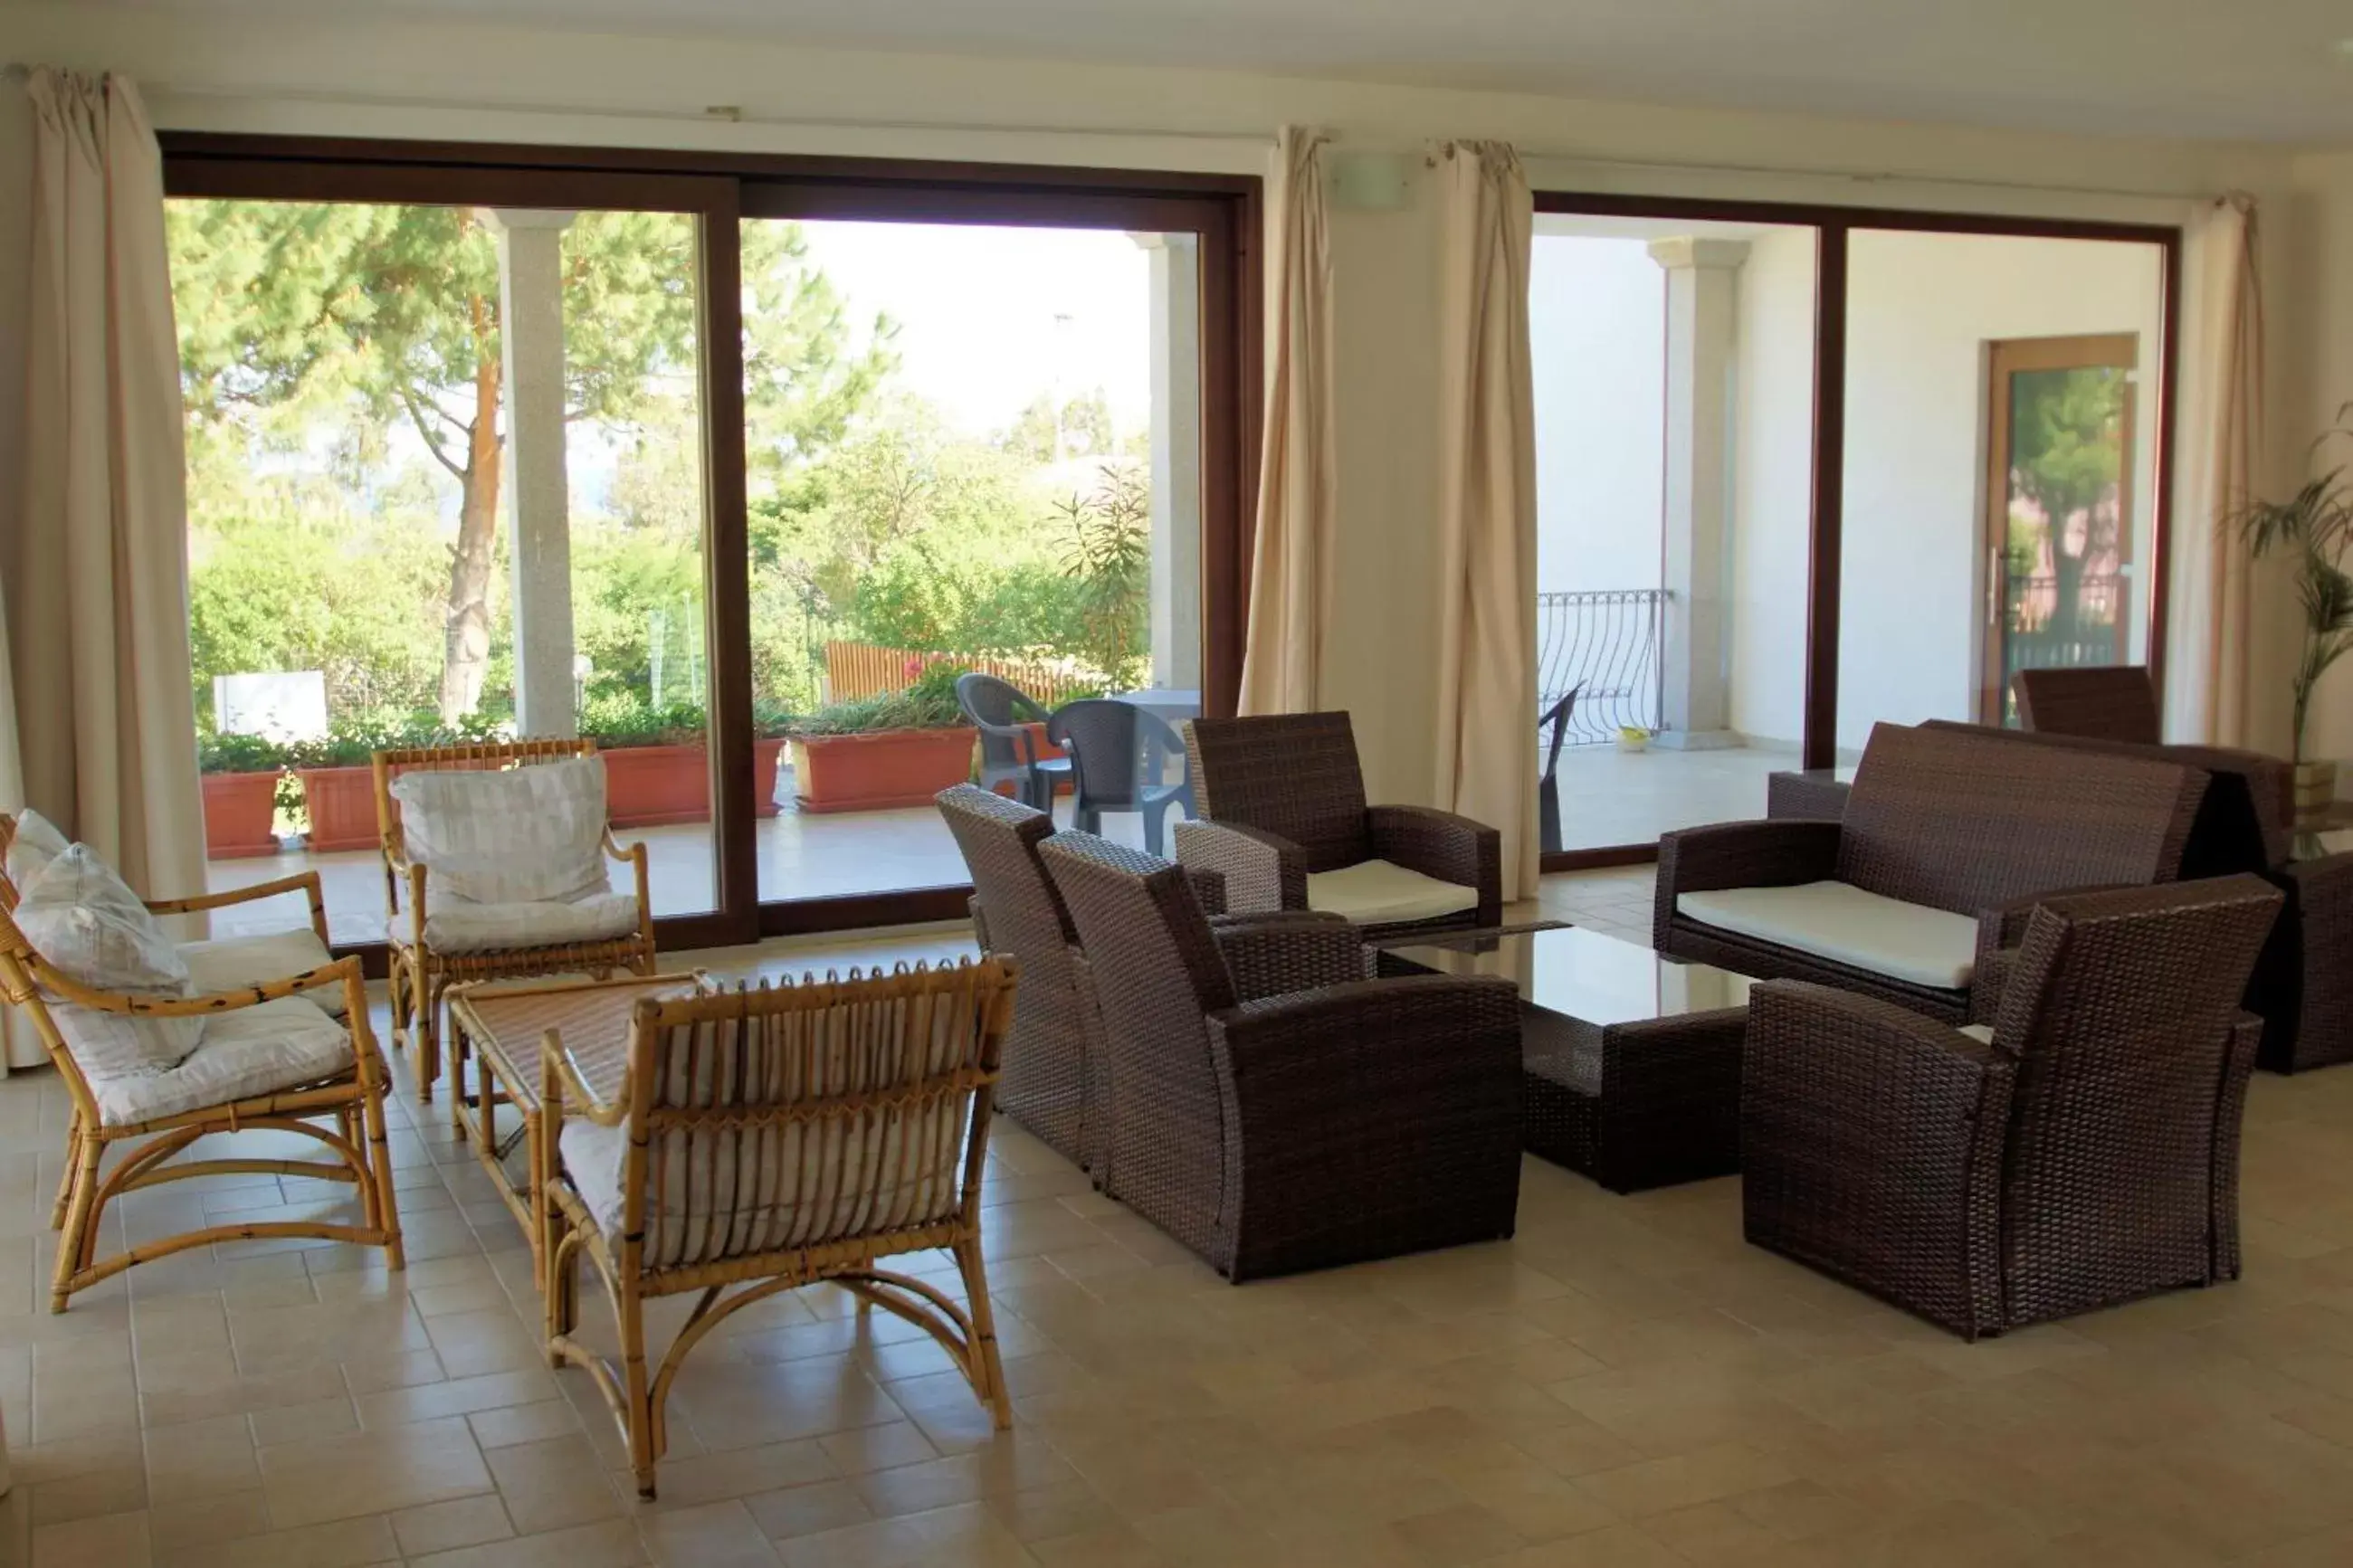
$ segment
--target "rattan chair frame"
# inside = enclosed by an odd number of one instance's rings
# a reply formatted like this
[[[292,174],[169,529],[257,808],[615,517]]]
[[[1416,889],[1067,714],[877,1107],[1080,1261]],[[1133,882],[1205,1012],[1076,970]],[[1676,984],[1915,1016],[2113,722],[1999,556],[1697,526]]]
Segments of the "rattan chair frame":
[[[385,878],[388,989],[395,1038],[409,1047],[419,1100],[430,1102],[441,1068],[442,1016],[446,994],[453,984],[583,973],[598,979],[620,971],[650,975],[655,964],[648,850],[642,842],[622,847],[607,828],[601,847],[607,860],[631,868],[638,908],[638,928],[625,936],[594,942],[459,953],[440,952],[428,946],[425,934],[428,868],[407,858],[397,803],[389,791],[394,777],[406,771],[492,771],[597,755],[596,741],[583,736],[379,751],[373,757],[374,786]],[[458,1105],[465,1086],[454,1084],[452,1125],[464,1130]]]
[[[72,1296],[139,1264],[216,1242],[261,1238],[322,1239],[383,1247],[394,1270],[406,1263],[383,1111],[390,1079],[372,1032],[360,961],[353,956],[262,984],[181,998],[100,991],[83,985],[48,964],[14,922],[19,891],[0,874],[0,996],[27,1015],[71,1100],[65,1172],[49,1222],[59,1233],[52,1275],[49,1310],[63,1313]],[[136,1123],[105,1126],[92,1089],[47,1008],[49,999],[136,1018],[203,1017],[331,987],[342,986],[353,1050],[352,1067],[318,1082]],[[277,1221],[213,1226],[156,1238],[101,1260],[96,1249],[108,1205],[131,1191],[218,1174],[274,1174],[353,1184],[362,1201],[360,1226],[313,1221]],[[179,1162],[174,1158],[205,1135],[264,1130],[297,1133],[323,1144],[335,1161],[233,1157]],[[324,916],[317,876],[308,872],[227,893],[146,902],[157,915],[195,913],[293,891],[307,891],[323,941]],[[111,1149],[144,1141],[111,1170],[102,1168]],[[15,835],[14,818],[0,815],[0,856]],[[331,1117],[332,1131],[314,1122]]]
[[[981,1199],[995,1086],[1014,1010],[1015,967],[994,956],[946,965],[768,986],[694,998],[640,1001],[633,1016],[628,1079],[618,1095],[599,1099],[551,1030],[542,1043],[543,1168],[533,1181],[550,1197],[545,1347],[551,1367],[577,1366],[587,1373],[620,1426],[640,1496],[655,1497],[657,1464],[667,1448],[666,1404],[679,1369],[692,1348],[730,1315],[772,1295],[818,1283],[832,1283],[926,1331],[951,1358],[1001,1430],[1012,1423],[982,1256]],[[661,1268],[647,1263],[649,1150],[657,1131],[702,1125],[789,1128],[927,1101],[960,1100],[965,1145],[955,1214],[942,1222],[874,1231],[809,1247]],[[888,1093],[852,1093],[791,1102],[697,1110],[658,1107],[659,1056],[672,1026],[745,1017],[756,1009],[808,1009],[904,997],[914,1013],[942,998],[976,1010],[983,1022],[970,1061]],[[625,1211],[619,1237],[605,1236],[561,1165],[562,1121],[574,1114],[630,1131],[623,1179]],[[578,1338],[578,1260],[585,1256],[603,1282],[618,1328],[622,1354],[617,1367]],[[649,1372],[644,1308],[648,1300],[699,1291],[691,1314],[659,1363]],[[930,1281],[877,1265],[893,1256],[938,1249],[952,1255],[965,1291],[962,1305]],[[856,1191],[858,1173],[836,1170],[830,1192]],[[913,1139],[902,1142],[901,1175],[913,1155]]]

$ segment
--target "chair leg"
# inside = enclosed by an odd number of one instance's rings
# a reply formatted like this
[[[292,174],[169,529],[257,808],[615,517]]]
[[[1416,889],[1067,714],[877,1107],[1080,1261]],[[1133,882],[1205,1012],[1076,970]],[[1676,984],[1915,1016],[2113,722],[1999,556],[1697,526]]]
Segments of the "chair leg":
[[[419,1101],[427,1104],[433,1100],[435,1081],[440,1073],[438,1018],[444,982],[437,975],[428,977],[420,965],[417,986],[417,1003],[416,1015],[414,1068]]]
[[[974,1236],[956,1244],[953,1249],[965,1289],[972,1328],[969,1352],[971,1379],[976,1395],[992,1409],[996,1428],[1006,1429],[1012,1426],[1012,1415],[997,1342],[979,1238]]]
[[[95,1200],[104,1140],[86,1132],[78,1139],[69,1208],[58,1241],[50,1304],[52,1314],[66,1311],[74,1276],[94,1258],[98,1209]]]
[[[628,1446],[638,1494],[649,1500],[655,1497],[657,1452],[651,1403],[650,1384],[647,1368],[642,1302],[631,1280],[621,1289],[617,1301],[621,1341],[624,1353],[624,1389],[628,1408]]]
[[[1145,807],[1143,811],[1143,830],[1146,851],[1154,856],[1166,858],[1165,844],[1166,836],[1165,820],[1169,803],[1164,801],[1156,805]]]
[[[376,1201],[376,1225],[387,1236],[385,1244],[387,1268],[394,1271],[405,1270],[405,1246],[402,1236],[386,1131],[385,1103],[390,1092],[388,1084],[381,1093],[367,1096],[359,1110],[364,1131]]]
[[[78,1109],[69,1128],[68,1148],[59,1184],[49,1219],[49,1227],[55,1231],[63,1225],[74,1190],[79,1167],[79,1158],[83,1134]]]

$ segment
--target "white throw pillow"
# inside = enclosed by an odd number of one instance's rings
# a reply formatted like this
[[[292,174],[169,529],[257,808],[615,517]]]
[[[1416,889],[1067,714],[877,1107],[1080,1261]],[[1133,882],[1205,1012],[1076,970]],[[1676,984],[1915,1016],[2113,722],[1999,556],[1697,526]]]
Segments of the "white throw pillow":
[[[5,873],[20,892],[69,847],[69,840],[50,821],[28,807],[16,816],[16,831],[5,856]]]
[[[402,773],[392,782],[410,858],[429,868],[432,883],[473,902],[492,904],[574,900],[610,889],[601,847],[607,825],[606,778],[602,758],[586,757],[494,772],[417,770]]]
[[[174,998],[190,994],[190,972],[175,945],[141,900],[95,852],[78,843],[58,855],[21,892],[15,921],[29,943],[58,973],[93,990]],[[202,1037],[202,1018],[150,1018],[102,1012],[52,999],[48,1009],[84,1071],[96,1079],[167,1070],[190,1055]]]

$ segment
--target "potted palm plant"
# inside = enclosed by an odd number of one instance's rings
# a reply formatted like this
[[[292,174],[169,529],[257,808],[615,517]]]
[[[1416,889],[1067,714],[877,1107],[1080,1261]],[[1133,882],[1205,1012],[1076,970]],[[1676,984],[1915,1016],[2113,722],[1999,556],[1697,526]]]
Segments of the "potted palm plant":
[[[2307,727],[2313,696],[2325,673],[2353,649],[2353,579],[2343,568],[2344,554],[2353,541],[2353,493],[2339,465],[2311,479],[2285,501],[2253,500],[2237,515],[2237,525],[2253,558],[2262,559],[2277,550],[2287,555],[2303,616],[2303,647],[2292,679],[2294,789],[2297,828],[2306,832],[2317,830],[2335,797],[2337,763],[2309,758]],[[2340,425],[2322,439],[2353,439],[2353,426],[2342,422],[2353,405],[2339,410]]]

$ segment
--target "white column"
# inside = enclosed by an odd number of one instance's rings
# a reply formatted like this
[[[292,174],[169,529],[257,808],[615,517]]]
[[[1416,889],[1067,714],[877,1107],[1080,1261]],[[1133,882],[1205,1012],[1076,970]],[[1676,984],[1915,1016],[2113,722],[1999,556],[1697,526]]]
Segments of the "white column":
[[[530,209],[495,209],[483,214],[500,241],[503,399],[507,421],[511,583],[515,643],[515,694],[518,729],[524,735],[571,736],[576,730],[565,449],[565,361],[562,288],[562,238],[574,213]]]
[[[1150,642],[1154,689],[1197,693],[1201,682],[1199,302],[1198,237],[1188,233],[1134,235],[1134,241],[1150,253],[1151,304],[1150,346],[1152,511],[1151,515]]]
[[[1671,595],[1665,619],[1663,745],[1690,749],[1737,745],[1740,738],[1729,731],[1726,613],[1727,548],[1734,484],[1737,273],[1750,248],[1745,241],[1678,237],[1653,241],[1649,252],[1667,272],[1663,584]]]

